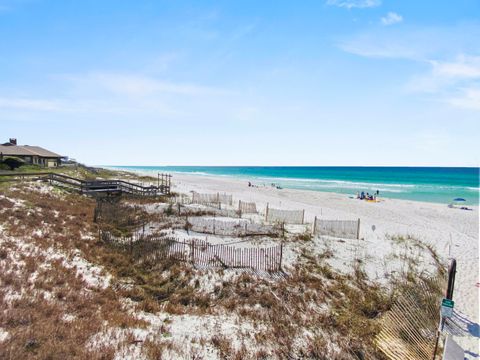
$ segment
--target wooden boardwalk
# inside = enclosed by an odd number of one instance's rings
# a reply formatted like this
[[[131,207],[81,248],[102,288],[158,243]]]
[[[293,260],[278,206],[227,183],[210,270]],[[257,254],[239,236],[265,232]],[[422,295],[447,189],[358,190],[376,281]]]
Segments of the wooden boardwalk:
[[[62,174],[50,172],[33,172],[29,173],[20,173],[10,174],[0,173],[0,181],[29,180],[43,180],[48,181],[53,185],[70,190],[77,191],[83,194],[94,195],[98,194],[115,195],[120,195],[124,194],[138,196],[151,196],[168,195],[170,192],[170,180],[163,182],[157,186],[145,186],[122,180],[84,180]],[[162,180],[165,178],[169,179],[170,175],[162,175]]]

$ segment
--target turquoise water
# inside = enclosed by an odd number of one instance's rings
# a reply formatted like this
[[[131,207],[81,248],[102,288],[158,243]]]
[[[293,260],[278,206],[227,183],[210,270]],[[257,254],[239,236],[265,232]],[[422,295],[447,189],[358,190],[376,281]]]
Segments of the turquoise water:
[[[479,168],[451,168],[429,167],[249,167],[171,166],[160,167],[152,166],[116,166],[113,168],[133,171],[150,172],[154,174],[158,172],[169,172],[173,174],[177,172],[199,175],[208,175],[225,176],[243,179],[259,185],[274,183],[286,188],[333,192],[353,195],[362,191],[372,193],[379,189],[381,197],[441,203],[449,203],[455,198],[460,197],[466,200],[465,204],[472,205],[478,205],[479,199]]]

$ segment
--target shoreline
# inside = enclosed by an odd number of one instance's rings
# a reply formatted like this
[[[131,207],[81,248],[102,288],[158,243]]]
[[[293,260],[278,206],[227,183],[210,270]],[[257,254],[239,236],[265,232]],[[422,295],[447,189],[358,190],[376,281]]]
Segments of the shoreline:
[[[233,182],[247,186],[249,181],[256,186],[255,181],[260,179],[253,177],[239,177],[231,175],[211,174],[204,173],[200,174],[174,171],[170,171],[169,174],[171,174],[173,179],[180,178],[195,180],[199,181],[204,180]],[[353,200],[360,200],[355,198],[350,198],[351,196],[355,196],[355,192],[351,193],[345,193],[312,189],[308,189],[289,187],[284,187],[278,191],[294,191],[305,192],[314,194],[333,195]],[[448,203],[442,202],[411,199],[405,199],[390,197],[383,197],[381,191],[379,198],[382,201],[397,201],[407,203],[413,202],[421,204],[436,205],[447,207]],[[118,171],[122,171],[138,175],[155,177],[156,173],[154,175],[151,171],[127,169],[120,167],[104,167],[98,166],[101,168]],[[480,206],[477,204],[466,204],[465,206],[472,209],[477,212]],[[274,189],[269,186],[259,186],[254,188],[267,189]],[[315,181],[315,179],[299,179],[303,181]],[[262,183],[267,183],[266,178],[262,178]],[[282,179],[272,177],[271,180],[277,180]],[[175,179],[171,181],[175,184]],[[294,181],[293,177],[292,179],[287,179]],[[457,208],[456,210],[462,210]]]

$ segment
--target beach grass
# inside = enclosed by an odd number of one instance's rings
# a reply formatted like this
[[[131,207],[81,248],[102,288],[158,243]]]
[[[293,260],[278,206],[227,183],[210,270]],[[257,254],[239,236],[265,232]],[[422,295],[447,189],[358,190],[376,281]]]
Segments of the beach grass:
[[[121,351],[129,351],[132,342],[146,358],[156,359],[167,353],[185,357],[200,356],[202,348],[214,348],[219,358],[240,359],[270,358],[281,359],[290,357],[342,359],[384,359],[383,354],[376,348],[374,340],[380,329],[380,320],[402,293],[416,288],[419,279],[426,276],[418,257],[433,265],[432,269],[439,276],[445,276],[445,265],[433,246],[411,235],[396,235],[385,238],[401,251],[394,254],[403,269],[382,282],[371,280],[365,269],[369,258],[352,261],[348,272],[337,270],[330,261],[336,257],[336,248],[326,244],[322,251],[313,251],[317,240],[309,233],[286,233],[283,240],[298,252],[298,257],[283,275],[278,277],[260,276],[250,272],[218,269],[197,269],[190,264],[168,259],[160,261],[139,261],[127,252],[103,242],[98,236],[99,224],[94,222],[95,201],[91,198],[54,189],[49,184],[21,182],[4,184],[1,189],[2,233],[5,238],[0,255],[4,269],[1,276],[3,286],[0,298],[6,311],[1,320],[1,326],[11,335],[0,346],[2,358],[16,353],[33,358],[71,354],[78,357],[112,358]],[[206,325],[212,319],[225,317],[251,330],[229,334],[207,330],[200,338],[192,339],[187,351],[171,334],[175,330],[174,323],[180,319],[202,319]],[[101,222],[102,228],[124,235],[152,217],[138,206],[151,202],[127,200],[113,205]],[[86,277],[99,284],[108,279],[105,286],[92,285],[78,269],[68,262],[81,257],[92,268],[101,270]],[[176,214],[167,207],[163,213],[155,216],[155,221],[164,223],[166,229],[181,227]],[[147,315],[161,324],[161,331],[143,318]],[[139,328],[150,334],[137,344]],[[111,330],[119,335],[114,340],[105,341]],[[432,285],[431,292],[441,293],[441,289]],[[103,339],[92,347],[92,339]],[[35,249],[25,253],[25,247]],[[112,176],[122,176],[112,171]]]

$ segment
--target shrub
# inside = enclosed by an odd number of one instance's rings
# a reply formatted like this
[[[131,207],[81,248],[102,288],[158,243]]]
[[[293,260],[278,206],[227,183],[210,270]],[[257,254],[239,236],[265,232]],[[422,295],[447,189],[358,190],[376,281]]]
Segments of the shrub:
[[[174,214],[173,208],[172,204],[168,204],[170,205],[166,208],[164,213],[166,214],[164,215],[170,216]]]
[[[10,170],[14,170],[14,169],[18,168],[24,164],[25,164],[25,161],[23,159],[16,157],[5,157],[2,163],[9,167]]]

